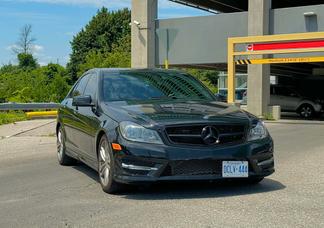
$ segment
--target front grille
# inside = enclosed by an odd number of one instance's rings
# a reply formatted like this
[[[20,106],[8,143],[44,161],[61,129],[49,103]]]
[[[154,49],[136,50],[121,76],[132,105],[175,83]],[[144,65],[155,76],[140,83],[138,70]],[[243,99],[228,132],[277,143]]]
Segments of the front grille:
[[[162,174],[162,176],[180,176],[207,175],[221,175],[222,171],[222,162],[217,160],[190,160],[188,161],[182,161],[174,162],[166,167],[166,168]]]
[[[171,143],[176,144],[204,145],[206,145],[202,138],[201,134],[204,127],[209,126],[216,128],[219,134],[219,142],[215,145],[222,145],[226,144],[239,143],[244,141],[246,133],[246,129],[245,125],[236,124],[238,125],[204,125],[182,126],[171,126],[166,128],[166,132]]]

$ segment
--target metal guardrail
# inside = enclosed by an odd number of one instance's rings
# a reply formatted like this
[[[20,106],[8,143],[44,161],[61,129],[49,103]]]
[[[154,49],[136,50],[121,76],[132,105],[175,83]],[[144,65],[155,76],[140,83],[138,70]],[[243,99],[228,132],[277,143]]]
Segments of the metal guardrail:
[[[58,109],[60,105],[61,104],[55,103],[3,103],[1,104],[0,102],[0,111],[20,110],[30,111],[35,110],[41,110]]]

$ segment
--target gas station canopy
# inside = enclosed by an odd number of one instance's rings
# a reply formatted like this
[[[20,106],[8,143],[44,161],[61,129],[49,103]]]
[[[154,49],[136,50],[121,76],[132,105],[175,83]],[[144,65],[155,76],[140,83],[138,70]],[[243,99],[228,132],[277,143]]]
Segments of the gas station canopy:
[[[171,1],[190,6],[210,11],[222,12],[227,13],[234,12],[247,11],[248,9],[248,0],[194,0],[169,0]],[[312,5],[323,4],[323,0],[272,0],[272,8],[281,8],[292,7]]]

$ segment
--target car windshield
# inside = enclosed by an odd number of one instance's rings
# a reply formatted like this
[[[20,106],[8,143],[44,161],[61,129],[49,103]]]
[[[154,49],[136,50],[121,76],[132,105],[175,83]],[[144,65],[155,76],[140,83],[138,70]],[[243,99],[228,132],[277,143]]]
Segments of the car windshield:
[[[103,80],[103,98],[105,102],[114,101],[130,101],[143,100],[141,101],[152,100],[178,99],[185,100],[214,100],[213,95],[199,82],[191,76],[184,73],[170,72],[133,72],[124,71],[119,74],[108,73],[108,72],[104,73]]]

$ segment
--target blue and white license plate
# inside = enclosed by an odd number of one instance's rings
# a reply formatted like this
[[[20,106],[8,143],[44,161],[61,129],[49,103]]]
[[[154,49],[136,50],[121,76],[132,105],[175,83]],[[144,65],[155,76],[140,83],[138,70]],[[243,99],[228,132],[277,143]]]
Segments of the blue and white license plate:
[[[222,177],[228,178],[243,177],[248,177],[248,170],[249,170],[247,161],[223,161],[222,164]]]

